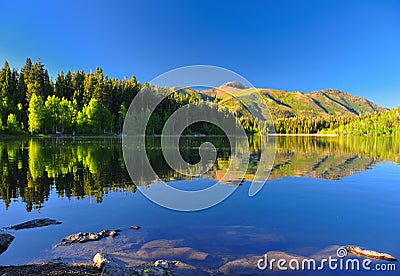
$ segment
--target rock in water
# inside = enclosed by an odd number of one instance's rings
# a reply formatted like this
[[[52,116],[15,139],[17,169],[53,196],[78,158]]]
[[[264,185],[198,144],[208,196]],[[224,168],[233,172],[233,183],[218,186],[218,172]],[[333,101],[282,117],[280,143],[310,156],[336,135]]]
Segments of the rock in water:
[[[135,230],[139,230],[141,227],[137,225],[132,225],[134,226],[130,226],[130,229]]]
[[[364,249],[360,247],[356,246],[346,246],[345,249],[346,249],[348,253],[359,256],[364,256],[364,257],[376,259],[390,261],[397,261],[397,259],[389,254],[385,253],[383,253],[371,250]]]
[[[93,258],[93,262],[94,266],[102,271],[101,275],[106,276],[120,276],[143,275],[156,275],[161,276],[176,275],[171,267],[176,264],[176,261],[159,260],[154,263],[147,263],[140,265],[129,267],[128,268],[124,262],[117,260],[108,255],[104,255],[98,252]]]
[[[1,254],[8,249],[9,245],[10,245],[14,238],[15,237],[10,234],[6,233],[0,233],[0,254]]]
[[[75,243],[84,243],[92,241],[97,241],[103,238],[109,237],[113,237],[118,236],[120,231],[122,230],[102,230],[104,231],[96,232],[79,232],[79,233],[68,236],[61,241],[57,246],[68,246]]]
[[[104,269],[103,268],[106,264],[110,264],[110,263],[114,262],[113,258],[109,257],[108,255],[104,255],[100,253],[98,253],[94,256],[93,261],[94,266],[100,269]]]
[[[163,268],[164,269],[169,269],[171,265],[171,262],[170,262],[166,260],[158,260],[154,262],[154,266]]]
[[[96,267],[102,271],[101,275],[108,276],[120,276],[137,275],[141,275],[134,272],[136,271],[125,266],[125,264],[120,261],[114,259],[110,256],[108,255],[104,255],[100,253],[98,253],[94,256],[93,261],[93,263],[95,267]]]
[[[42,219],[36,219],[25,222],[5,228],[6,229],[18,230],[22,229],[35,228],[42,227],[54,224],[61,224],[62,222],[57,221],[53,219],[44,218]]]

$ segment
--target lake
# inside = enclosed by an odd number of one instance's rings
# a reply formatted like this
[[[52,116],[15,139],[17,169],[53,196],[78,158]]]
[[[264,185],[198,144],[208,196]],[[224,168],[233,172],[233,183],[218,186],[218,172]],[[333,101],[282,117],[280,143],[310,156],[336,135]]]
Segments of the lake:
[[[244,181],[231,196],[219,204],[206,210],[191,212],[173,211],[159,206],[143,196],[132,182],[125,167],[120,138],[70,138],[4,139],[0,141],[0,228],[37,218],[54,218],[63,224],[12,232],[15,238],[7,251],[0,255],[0,264],[4,265],[55,260],[63,260],[73,262],[89,262],[97,252],[109,253],[131,264],[163,258],[180,260],[194,266],[216,271],[227,262],[251,256],[260,256],[269,251],[277,251],[309,257],[337,245],[357,245],[400,257],[400,166],[400,140],[393,137],[277,137],[275,161],[269,179],[259,193],[253,197],[248,197],[249,181],[258,163],[261,149],[257,137],[250,137],[251,160]],[[217,159],[211,170],[201,177],[187,177],[173,171],[163,159],[159,138],[147,138],[146,150],[152,166],[160,178],[175,187],[191,189],[213,185],[226,172],[230,156],[229,142],[223,137],[181,137],[180,150],[185,160],[195,164],[199,159],[198,147],[205,139],[217,146]],[[55,247],[65,236],[82,231],[99,231],[105,229],[123,229],[120,236],[95,242],[64,247]],[[160,185],[145,178],[139,185]],[[132,225],[142,226],[139,230],[129,230]]]

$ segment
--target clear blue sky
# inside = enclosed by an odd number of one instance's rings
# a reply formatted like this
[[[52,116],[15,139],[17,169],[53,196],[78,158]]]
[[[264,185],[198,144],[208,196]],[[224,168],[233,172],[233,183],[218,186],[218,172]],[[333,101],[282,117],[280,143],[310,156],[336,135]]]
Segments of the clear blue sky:
[[[383,106],[392,107],[400,105],[400,1],[387,0],[363,1],[299,1],[166,1],[52,1],[0,1],[0,61],[8,60],[13,67],[20,68],[24,63],[26,56],[36,60],[39,56],[54,78],[57,72],[102,67],[105,73],[112,77],[135,76],[143,83],[166,71],[177,67],[196,64],[206,64],[224,67],[239,73],[256,86],[290,90],[311,91],[326,88],[336,88],[370,99]]]

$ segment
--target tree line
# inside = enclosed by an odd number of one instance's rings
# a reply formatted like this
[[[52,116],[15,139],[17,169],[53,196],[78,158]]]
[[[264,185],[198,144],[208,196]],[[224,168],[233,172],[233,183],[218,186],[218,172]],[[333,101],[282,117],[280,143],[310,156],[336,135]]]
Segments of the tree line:
[[[53,81],[40,59],[33,63],[28,57],[25,64],[20,70],[11,69],[7,60],[0,72],[0,133],[8,133],[13,134],[21,132],[35,134],[67,133],[90,134],[121,133],[125,116],[131,102],[142,88],[149,87],[156,97],[170,91],[169,88],[150,87],[147,83],[138,83],[135,77],[121,79],[111,78],[103,74],[102,68],[96,68],[94,72],[87,73],[82,70],[74,72],[68,71],[66,73],[60,72]],[[278,117],[274,119],[276,133],[291,134],[334,133],[346,135],[400,135],[399,108],[383,112],[358,116],[318,116]],[[189,103],[195,103],[200,104],[209,101],[201,98],[201,94],[195,92],[187,93],[175,91],[160,103],[152,114],[147,127],[147,134],[161,134],[163,126],[172,113],[181,107]],[[235,112],[219,107],[217,112],[224,113],[226,118],[233,114],[248,134],[256,134],[260,132],[268,132],[272,127],[249,116],[244,112]],[[208,134],[223,134],[221,129],[211,124],[205,123],[199,123],[189,126],[183,134],[199,133]],[[213,108],[210,102],[209,109]]]
[[[354,115],[350,116],[319,116],[315,117],[307,116],[303,116],[287,118],[279,118],[275,120],[276,133],[285,134],[332,134],[347,135],[362,136],[367,135],[390,136],[396,136],[400,135],[400,107],[380,112],[362,115],[358,116]]]
[[[129,79],[125,78],[121,80],[104,76],[102,69],[98,68],[93,72],[88,73],[82,71],[59,73],[53,82],[40,59],[32,64],[31,58],[27,58],[24,66],[20,70],[11,69],[7,60],[0,72],[0,93],[1,97],[0,108],[0,131],[11,133],[23,132],[36,133],[77,132],[95,134],[121,131],[124,113],[132,100],[141,87],[134,76]]]
[[[354,135],[359,136],[368,135],[391,136],[400,136],[400,107],[397,108],[377,113],[369,114],[362,116],[354,117],[346,123],[341,122],[336,128],[332,129],[325,129],[320,132],[323,133],[332,133],[344,135]]]
[[[87,73],[82,71],[59,73],[53,82],[40,59],[32,64],[31,58],[27,58],[25,64],[20,70],[11,69],[7,60],[0,72],[0,92],[1,96],[0,109],[0,132],[11,133],[24,132],[34,134],[68,133],[89,134],[120,133],[122,130],[124,118],[131,102],[141,89],[148,87],[155,97],[162,96],[167,92],[171,92],[170,88],[151,87],[148,83],[138,83],[134,75],[129,79],[125,78],[121,80],[104,75],[101,68],[96,68],[94,72]],[[184,105],[191,103],[206,103],[197,92],[185,93],[174,91],[159,104],[151,116],[147,128],[147,134],[158,134],[162,133],[162,127],[171,114]],[[210,124],[205,123],[190,126],[186,129],[185,134],[195,133],[214,134],[223,134],[219,128]],[[242,115],[240,122],[248,133],[253,133],[257,132],[256,122],[252,119]],[[221,113],[229,113],[229,111],[221,109]]]
[[[333,133],[333,130],[338,128],[341,125],[345,125],[349,123],[358,116],[304,116],[276,118],[274,121],[275,123],[276,132],[282,134],[316,134],[325,131],[328,133]]]

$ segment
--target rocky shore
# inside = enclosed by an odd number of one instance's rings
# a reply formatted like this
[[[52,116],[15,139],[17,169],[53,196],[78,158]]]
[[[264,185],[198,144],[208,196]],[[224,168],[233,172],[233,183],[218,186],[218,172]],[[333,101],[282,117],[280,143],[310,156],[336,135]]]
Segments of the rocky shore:
[[[29,275],[105,275],[113,276],[134,275],[256,275],[266,273],[256,267],[261,255],[249,255],[239,258],[222,258],[216,254],[212,255],[187,246],[179,240],[158,240],[146,241],[146,239],[140,239],[140,226],[135,225],[125,229],[105,230],[97,232],[81,232],[67,236],[58,243],[53,249],[57,258],[52,262],[14,266],[0,266],[0,276]],[[368,258],[386,262],[394,262],[398,259],[387,253],[366,249],[356,246],[331,246],[308,256],[296,255],[280,251],[270,251],[266,253],[270,258],[290,260],[295,259],[300,262],[305,259],[310,258],[317,260],[331,256],[337,256],[338,249],[345,250],[344,257]],[[0,255],[5,252],[15,239],[13,231],[24,229],[62,224],[58,221],[46,218],[33,220],[0,229]],[[129,238],[130,234],[139,242],[135,245]],[[77,257],[88,256],[82,261],[76,261]],[[110,251],[110,246],[115,247]]]
[[[98,253],[93,257],[93,264],[68,264],[47,262],[49,263],[23,265],[19,266],[12,266],[0,267],[0,276],[10,276],[57,275],[81,275],[96,276],[94,275],[111,276],[146,275],[150,276],[155,275],[159,276],[168,275],[168,276],[177,275],[179,270],[184,269],[184,265],[177,261],[158,260],[153,263],[145,263],[137,266],[127,267],[124,263],[109,256]]]
[[[80,264],[75,265],[69,264],[57,263],[53,263],[49,262],[51,263],[34,264],[15,266],[10,266],[0,267],[0,276],[29,276],[44,275],[67,275],[65,276],[74,275],[79,275],[96,276],[101,275],[101,270],[92,265]]]

